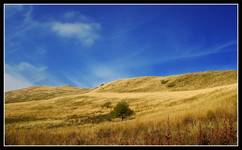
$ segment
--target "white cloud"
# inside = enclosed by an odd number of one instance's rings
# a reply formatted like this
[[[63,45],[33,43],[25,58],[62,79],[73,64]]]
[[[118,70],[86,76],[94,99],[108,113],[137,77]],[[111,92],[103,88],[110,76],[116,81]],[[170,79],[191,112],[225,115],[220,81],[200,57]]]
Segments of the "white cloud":
[[[57,22],[53,22],[51,25],[51,29],[55,32],[62,37],[69,38],[75,38],[79,39],[82,43],[82,44],[86,46],[92,46],[99,36],[98,31],[99,33],[100,28],[100,24],[96,23],[80,23],[82,22],[74,23],[67,23]]]
[[[35,66],[26,62],[21,62],[20,64],[13,66],[12,66],[15,71],[20,73],[26,76],[28,76],[28,80],[29,79],[34,82],[39,82],[45,80],[47,75],[47,67],[41,66]]]
[[[33,16],[34,11],[34,7],[30,5],[10,5],[6,7],[5,16],[10,19],[10,17],[14,16],[20,18],[21,22],[12,27],[19,32],[7,33],[6,43],[20,43],[19,45],[22,45],[21,42],[26,40],[26,35],[32,32],[36,32],[47,33],[50,31],[52,31],[62,37],[67,38],[73,38],[77,39],[85,46],[92,46],[100,36],[99,33],[101,26],[99,23],[95,22],[88,16],[81,14],[77,11],[70,11],[47,17],[41,20],[36,20]],[[8,46],[11,47],[12,51],[15,51],[21,48],[21,46],[12,45]],[[35,40],[29,40],[29,43],[36,49],[36,43]],[[31,52],[38,54],[39,50]],[[38,43],[37,45],[40,46],[41,43]]]
[[[11,73],[5,72],[5,89],[3,90],[8,91],[9,91],[18,89],[28,87],[33,85],[33,83],[19,74],[17,73]]]
[[[47,71],[47,67],[43,66],[36,66],[31,64],[27,62],[21,62],[21,63],[13,65],[5,64],[5,88],[8,90],[13,90],[17,88],[23,88],[27,86],[39,85],[39,84],[43,85],[43,84],[47,85],[49,84],[54,85],[58,85],[63,83]],[[16,82],[16,85],[13,84]]]

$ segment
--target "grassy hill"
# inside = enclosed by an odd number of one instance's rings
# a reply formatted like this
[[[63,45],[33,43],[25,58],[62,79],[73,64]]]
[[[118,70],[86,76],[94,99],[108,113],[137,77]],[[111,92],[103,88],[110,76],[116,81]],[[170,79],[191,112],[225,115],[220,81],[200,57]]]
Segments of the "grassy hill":
[[[94,89],[83,89],[71,87],[34,87],[8,92],[6,93],[5,102],[6,144],[72,144],[76,145],[83,144],[134,144],[142,145],[153,144],[157,145],[198,144],[214,144],[219,145],[236,144],[237,140],[237,71],[208,71],[210,72],[193,73],[173,76],[161,77],[142,77],[119,80],[108,83]],[[113,109],[101,107],[105,103],[110,101],[113,108],[120,100],[125,100],[129,104],[131,109],[135,111],[135,115],[123,121],[119,119],[108,119],[107,114]]]
[[[106,84],[100,87],[95,90],[97,92],[143,92],[164,91],[185,90],[193,90],[205,88],[213,87],[235,83],[237,82],[237,73],[238,72],[230,70],[232,71],[216,71],[202,72],[185,74],[181,75],[171,76],[162,77],[158,76],[149,76],[145,77],[133,78],[122,80],[113,81],[113,82]]]
[[[78,93],[79,94],[85,93],[90,91],[90,89],[83,89],[76,87],[66,86],[58,87],[40,86],[35,86],[37,87],[33,87],[21,89],[13,91],[6,92],[6,96],[5,101],[7,103],[15,102],[19,102],[35,100],[40,100],[45,99],[45,100],[56,97],[61,96],[74,94]]]

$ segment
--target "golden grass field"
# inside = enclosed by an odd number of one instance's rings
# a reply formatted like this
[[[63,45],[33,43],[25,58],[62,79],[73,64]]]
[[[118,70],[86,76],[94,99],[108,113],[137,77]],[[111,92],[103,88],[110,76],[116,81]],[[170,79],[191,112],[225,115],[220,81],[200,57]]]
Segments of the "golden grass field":
[[[65,86],[61,87],[32,87],[9,92],[5,92],[5,144],[8,145],[100,145],[209,145],[237,145],[237,71],[229,70],[231,71],[213,71],[162,77],[158,76],[133,78],[114,81],[92,89],[82,89],[74,87]],[[129,104],[131,108],[136,114],[124,120],[118,119],[109,120],[104,117],[112,110],[108,108],[101,107],[104,103],[110,101],[114,107],[120,100],[125,100]]]

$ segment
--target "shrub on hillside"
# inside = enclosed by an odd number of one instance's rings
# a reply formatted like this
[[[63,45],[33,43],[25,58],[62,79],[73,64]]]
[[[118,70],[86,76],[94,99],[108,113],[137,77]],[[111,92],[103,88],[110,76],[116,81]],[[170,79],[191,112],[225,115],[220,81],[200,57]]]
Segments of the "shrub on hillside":
[[[125,118],[134,114],[134,111],[130,109],[128,103],[124,101],[119,102],[117,105],[116,105],[111,113],[112,114],[114,118],[121,118],[123,120]]]
[[[170,80],[161,80],[161,84],[165,84]]]
[[[175,85],[176,84],[172,82],[172,83],[167,84],[167,87],[174,87]]]

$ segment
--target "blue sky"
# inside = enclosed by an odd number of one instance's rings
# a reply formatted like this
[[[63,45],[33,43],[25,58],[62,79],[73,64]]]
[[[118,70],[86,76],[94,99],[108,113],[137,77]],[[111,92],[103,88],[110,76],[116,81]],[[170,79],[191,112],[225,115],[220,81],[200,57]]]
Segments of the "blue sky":
[[[32,86],[46,85],[53,86],[70,85],[82,87],[95,87],[102,83],[109,82],[113,80],[132,77],[145,76],[161,76],[193,72],[212,70],[237,70],[237,5],[189,5],[185,6],[181,5],[125,5],[98,5],[12,5],[5,5],[5,90],[7,91]]]

